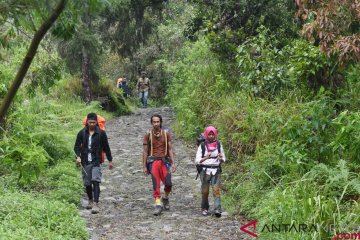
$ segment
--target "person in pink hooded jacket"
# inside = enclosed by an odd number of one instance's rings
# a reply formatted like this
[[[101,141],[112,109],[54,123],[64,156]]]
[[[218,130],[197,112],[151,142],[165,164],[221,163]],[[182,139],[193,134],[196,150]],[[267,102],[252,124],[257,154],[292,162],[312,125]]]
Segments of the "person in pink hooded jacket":
[[[195,161],[196,164],[202,167],[200,174],[201,184],[202,199],[201,206],[203,216],[208,215],[209,208],[209,204],[208,197],[210,184],[212,187],[214,199],[214,213],[216,217],[221,217],[221,203],[220,196],[221,192],[220,185],[220,179],[221,171],[220,164],[226,160],[223,148],[220,143],[220,142],[216,140],[217,131],[215,127],[210,126],[205,129],[205,142],[201,143],[198,148]]]

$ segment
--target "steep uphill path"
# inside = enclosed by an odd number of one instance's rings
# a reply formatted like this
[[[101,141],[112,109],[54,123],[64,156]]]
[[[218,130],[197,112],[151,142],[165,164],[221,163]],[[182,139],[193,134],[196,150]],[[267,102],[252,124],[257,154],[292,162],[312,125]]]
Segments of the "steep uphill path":
[[[150,127],[150,118],[152,114],[159,113],[163,118],[163,127],[169,127],[175,115],[170,108],[159,108],[155,109],[139,109],[134,114],[107,121],[106,128],[113,157],[114,169],[109,170],[103,165],[103,181],[101,185],[100,204],[100,214],[92,214],[83,207],[87,204],[85,194],[82,200],[82,207],[79,212],[86,221],[92,240],[113,240],[122,239],[126,240],[137,239],[184,239],[188,240],[211,239],[247,239],[239,229],[241,224],[229,216],[225,212],[221,218],[216,218],[212,216],[202,216],[200,210],[200,180],[195,180],[196,172],[193,161],[195,153],[194,149],[187,149],[175,135],[174,147],[178,169],[172,176],[173,186],[173,192],[170,198],[171,211],[163,211],[161,216],[153,216],[153,203],[151,177],[144,177],[142,170],[142,140],[145,133]],[[214,205],[211,197],[210,198],[210,208]],[[160,190],[163,192],[163,185]]]

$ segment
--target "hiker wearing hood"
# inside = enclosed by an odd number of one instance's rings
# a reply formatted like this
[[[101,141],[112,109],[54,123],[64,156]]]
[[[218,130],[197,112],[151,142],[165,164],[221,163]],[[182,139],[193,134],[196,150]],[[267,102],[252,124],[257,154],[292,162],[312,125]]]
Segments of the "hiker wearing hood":
[[[220,186],[221,164],[226,160],[223,148],[219,141],[216,140],[217,131],[215,127],[210,126],[205,129],[205,141],[200,144],[198,148],[196,156],[195,163],[203,167],[200,173],[201,185],[202,199],[201,206],[203,215],[208,215],[209,208],[209,204],[208,197],[210,184],[212,187],[214,199],[214,213],[216,217],[221,217],[221,202],[220,197],[221,191]]]

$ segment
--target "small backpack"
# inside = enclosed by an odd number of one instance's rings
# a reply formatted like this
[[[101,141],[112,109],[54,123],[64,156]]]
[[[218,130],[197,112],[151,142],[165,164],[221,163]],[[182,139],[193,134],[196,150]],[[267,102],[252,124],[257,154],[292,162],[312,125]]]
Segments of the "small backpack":
[[[101,130],[105,131],[105,129],[106,119],[99,115],[97,115],[97,122],[98,122],[97,124]],[[102,151],[101,156],[101,163],[103,163],[105,159],[105,155],[104,151]],[[83,123],[84,127],[86,126],[87,118],[87,116],[85,116],[84,120],[83,118]]]
[[[206,139],[204,133],[200,133],[196,141],[197,146],[199,146],[201,143],[206,141]]]
[[[197,140],[197,141],[201,147],[202,152],[202,156],[201,157],[203,158],[205,154],[206,146],[206,140],[203,134],[200,134],[198,139]],[[196,180],[203,169],[204,167],[204,165],[200,164],[196,164],[197,175],[195,179]],[[217,140],[216,139],[217,145],[218,154],[219,153],[221,153],[221,143]],[[218,168],[219,168],[220,173],[222,172],[221,165],[221,163]]]

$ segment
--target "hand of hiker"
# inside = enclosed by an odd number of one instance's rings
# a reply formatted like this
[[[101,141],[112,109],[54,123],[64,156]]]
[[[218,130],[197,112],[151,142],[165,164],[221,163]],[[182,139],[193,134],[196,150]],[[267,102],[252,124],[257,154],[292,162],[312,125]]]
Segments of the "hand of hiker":
[[[109,161],[109,170],[113,169],[113,166],[112,161]]]
[[[172,165],[170,171],[171,169],[171,173],[174,173],[176,170],[176,164],[174,164]]]
[[[78,166],[78,168],[81,164],[81,158],[79,157],[77,157],[76,162],[76,166]]]
[[[223,162],[224,161],[222,153],[219,153],[218,158],[220,162]]]
[[[146,167],[144,167],[143,171],[145,176],[147,176],[149,173]]]

